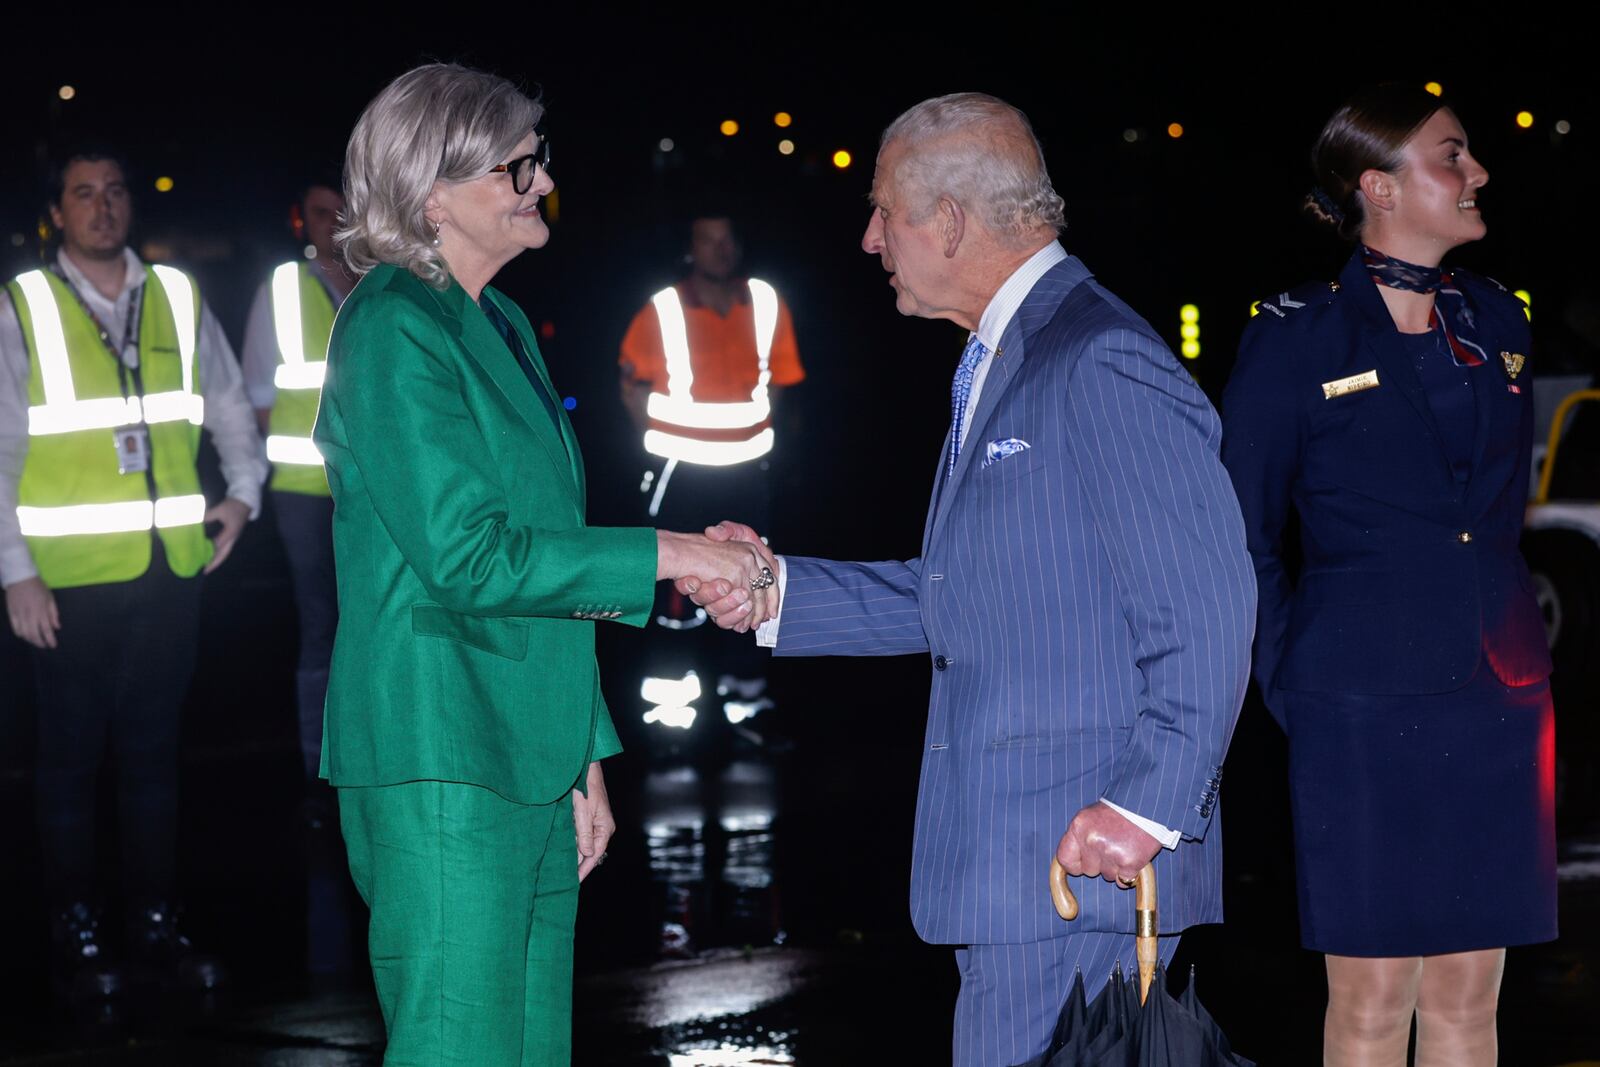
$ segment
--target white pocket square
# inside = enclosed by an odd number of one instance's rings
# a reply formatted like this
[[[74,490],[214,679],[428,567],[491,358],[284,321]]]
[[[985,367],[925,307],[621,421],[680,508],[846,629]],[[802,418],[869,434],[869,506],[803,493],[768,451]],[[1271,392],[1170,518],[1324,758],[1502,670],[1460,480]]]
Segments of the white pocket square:
[[[986,446],[986,455],[982,466],[986,468],[1009,457],[1027,450],[1032,446],[1026,441],[1016,437],[988,442]]]

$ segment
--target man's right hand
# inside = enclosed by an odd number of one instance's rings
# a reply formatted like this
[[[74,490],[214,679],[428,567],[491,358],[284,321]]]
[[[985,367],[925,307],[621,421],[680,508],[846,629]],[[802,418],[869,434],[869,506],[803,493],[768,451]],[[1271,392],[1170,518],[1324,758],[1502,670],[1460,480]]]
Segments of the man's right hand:
[[[56,633],[61,627],[57,606],[52,592],[39,577],[32,577],[18,582],[5,588],[6,605],[12,630],[19,638],[40,649],[53,649],[57,647]]]
[[[705,610],[719,626],[744,632],[760,624],[761,619],[747,625],[735,615],[742,592],[725,582],[706,582],[699,576],[680,577],[675,583],[675,588]],[[734,542],[748,544],[760,551],[775,575],[778,569],[776,559],[756,531],[744,524],[725,520],[705,530],[706,537],[717,542]],[[771,617],[776,617],[779,609],[778,587],[774,585],[767,590],[771,607]]]

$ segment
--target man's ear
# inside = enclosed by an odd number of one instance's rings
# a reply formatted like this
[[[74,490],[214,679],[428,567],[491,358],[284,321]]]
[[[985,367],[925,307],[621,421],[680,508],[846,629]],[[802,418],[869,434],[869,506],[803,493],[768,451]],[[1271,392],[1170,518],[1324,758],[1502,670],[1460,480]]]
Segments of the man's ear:
[[[959,203],[948,197],[941,197],[936,205],[940,234],[946,258],[953,258],[963,240],[966,223],[964,211]]]

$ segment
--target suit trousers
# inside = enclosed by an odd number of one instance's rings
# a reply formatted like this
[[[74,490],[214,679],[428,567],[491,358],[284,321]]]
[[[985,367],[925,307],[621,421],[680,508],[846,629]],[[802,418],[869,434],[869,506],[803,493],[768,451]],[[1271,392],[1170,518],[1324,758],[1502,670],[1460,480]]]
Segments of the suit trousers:
[[[954,1022],[952,1067],[1009,1067],[1037,1057],[1047,1049],[1062,1007],[1078,973],[1083,973],[1087,998],[1092,999],[1108,981],[1113,966],[1120,962],[1123,973],[1138,978],[1135,935],[1093,931],[1031,943],[971,945],[955,952],[961,977]],[[1180,938],[1175,935],[1158,939],[1162,966],[1169,965]]]
[[[299,638],[296,674],[299,738],[307,780],[316,781],[319,772],[324,710],[338,613],[332,536],[333,498],[274,490],[272,497],[274,514],[289,566],[299,626]]]
[[[172,574],[158,538],[148,571],[132,581],[53,590],[61,621],[57,649],[30,649],[38,695],[35,797],[46,891],[53,905],[95,897],[95,797],[100,771],[109,753],[114,770],[124,893],[130,906],[170,901],[175,892],[180,714],[196,661],[201,581]]]
[[[445,1064],[478,1067],[564,1067],[570,1062],[573,934],[578,900],[577,858],[570,795],[549,805],[518,805],[480,786],[436,781],[419,781],[387,786],[338,788],[341,822],[354,882],[370,908],[369,953],[388,1040],[384,1067],[437,1067]]]

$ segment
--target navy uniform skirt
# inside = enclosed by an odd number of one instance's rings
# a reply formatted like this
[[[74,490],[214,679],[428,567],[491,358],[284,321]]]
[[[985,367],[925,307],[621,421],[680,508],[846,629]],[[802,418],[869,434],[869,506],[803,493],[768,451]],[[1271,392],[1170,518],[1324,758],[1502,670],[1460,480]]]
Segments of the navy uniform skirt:
[[[1453,693],[1412,696],[1285,692],[1302,942],[1310,950],[1352,957],[1405,957],[1443,954],[1554,940],[1557,936],[1554,810],[1554,721],[1548,681],[1514,688],[1502,684],[1485,662],[1465,687]]]

